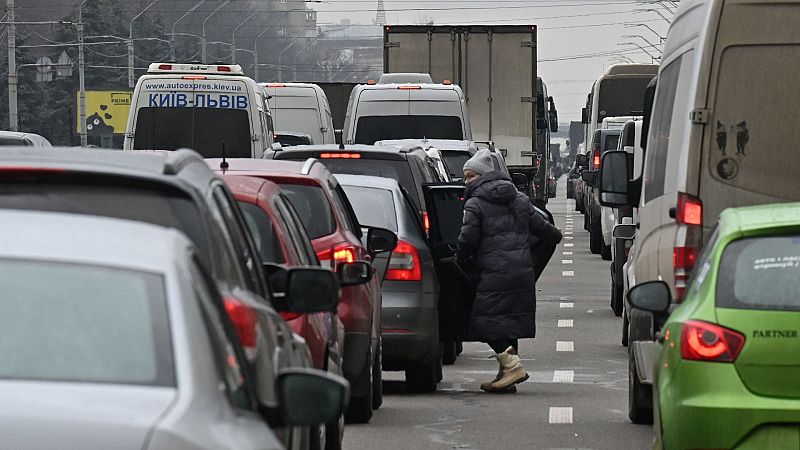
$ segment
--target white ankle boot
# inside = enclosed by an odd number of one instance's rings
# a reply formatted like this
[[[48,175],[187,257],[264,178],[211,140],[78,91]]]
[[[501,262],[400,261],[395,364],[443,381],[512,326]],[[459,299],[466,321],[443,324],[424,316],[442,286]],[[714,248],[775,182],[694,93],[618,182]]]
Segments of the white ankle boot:
[[[496,378],[491,382],[482,384],[481,389],[488,392],[496,392],[509,390],[511,388],[515,389],[515,385],[526,381],[529,377],[522,364],[513,347],[509,347],[502,353],[495,356],[500,364],[500,369]]]

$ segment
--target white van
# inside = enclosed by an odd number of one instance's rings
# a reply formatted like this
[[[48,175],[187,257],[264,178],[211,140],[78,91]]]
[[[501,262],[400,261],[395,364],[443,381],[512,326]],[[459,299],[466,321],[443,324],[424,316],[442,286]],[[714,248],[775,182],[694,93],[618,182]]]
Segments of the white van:
[[[358,85],[353,89],[348,105],[343,132],[346,143],[373,145],[376,141],[402,139],[430,139],[473,140],[466,100],[460,87],[448,84],[420,84],[392,84]]]
[[[139,78],[132,97],[130,114],[123,148],[127,150],[136,149],[172,150],[180,148],[192,148],[205,157],[259,158],[272,147],[274,130],[263,90],[251,79],[245,76],[239,65],[220,65],[155,63],[150,65],[147,73]]]
[[[714,240],[712,228],[722,210],[731,207],[800,200],[800,160],[791,153],[800,141],[800,127],[795,126],[800,93],[797,84],[800,60],[800,0],[685,0],[680,2],[666,40],[651,117],[645,115],[645,127],[649,127],[642,178],[631,181],[615,177],[627,172],[624,152],[605,153],[600,176],[601,198],[607,206],[638,205],[639,224],[634,280],[638,284],[660,279],[670,285],[674,301],[680,301],[703,243]],[[654,338],[659,325],[650,314],[639,312],[630,315],[629,334],[630,343]],[[640,389],[637,373],[632,374],[632,392],[644,398],[632,397],[631,419],[652,418],[647,391]]]
[[[312,141],[295,143],[300,145],[327,144],[335,144],[333,118],[327,97],[321,87],[315,84],[303,83],[260,83],[267,95],[267,100],[277,135],[287,132],[296,133],[306,133]],[[294,144],[289,138],[283,142],[279,136],[277,139],[284,146]],[[286,133],[285,136],[292,137],[297,136],[297,134]]]

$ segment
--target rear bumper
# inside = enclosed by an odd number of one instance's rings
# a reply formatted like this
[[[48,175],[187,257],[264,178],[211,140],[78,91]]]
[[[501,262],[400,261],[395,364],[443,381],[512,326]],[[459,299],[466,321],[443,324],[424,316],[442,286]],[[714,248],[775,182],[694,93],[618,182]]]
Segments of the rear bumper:
[[[388,370],[400,370],[404,364],[414,364],[431,362],[438,354],[439,340],[439,320],[435,297],[433,293],[411,292],[414,289],[403,292],[391,291],[385,288],[383,294],[382,323],[383,361]]]
[[[741,449],[800,448],[800,399],[766,397],[753,394],[741,381],[734,365],[722,363],[707,363],[691,361],[680,361],[673,369],[662,369],[656,376],[655,403],[656,425],[661,424],[661,433],[656,430],[656,436],[662,436],[667,449],[693,448],[736,448]]]

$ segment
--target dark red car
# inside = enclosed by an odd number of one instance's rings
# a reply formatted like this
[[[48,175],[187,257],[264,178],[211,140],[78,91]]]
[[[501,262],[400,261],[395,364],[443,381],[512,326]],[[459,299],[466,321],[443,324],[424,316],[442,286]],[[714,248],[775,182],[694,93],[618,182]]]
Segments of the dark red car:
[[[304,162],[274,161],[251,159],[208,159],[207,162],[212,169],[225,175],[247,176],[270,180],[279,185],[283,193],[290,202],[303,224],[321,264],[335,269],[339,262],[371,261],[376,253],[393,251],[397,237],[391,231],[380,229],[370,229],[367,239],[369,249],[362,244],[362,231],[346,195],[334,176],[319,161],[311,160]],[[373,409],[377,409],[382,403],[381,344],[381,293],[379,277],[375,276],[368,284],[342,288],[342,298],[337,312],[345,330],[343,373],[351,385],[351,400],[346,414],[349,422],[366,423],[371,419]]]

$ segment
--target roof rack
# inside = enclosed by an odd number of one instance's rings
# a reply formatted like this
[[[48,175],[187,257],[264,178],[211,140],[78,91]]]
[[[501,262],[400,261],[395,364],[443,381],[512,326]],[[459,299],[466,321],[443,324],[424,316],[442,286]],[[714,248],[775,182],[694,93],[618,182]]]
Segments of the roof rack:
[[[163,171],[163,174],[168,175],[177,175],[187,166],[191,163],[198,161],[202,162],[202,160],[196,152],[189,149],[183,148],[173,151],[168,151]]]
[[[312,168],[314,164],[318,162],[318,160],[314,158],[308,158],[303,165],[301,169],[301,174],[304,175],[309,175]]]

